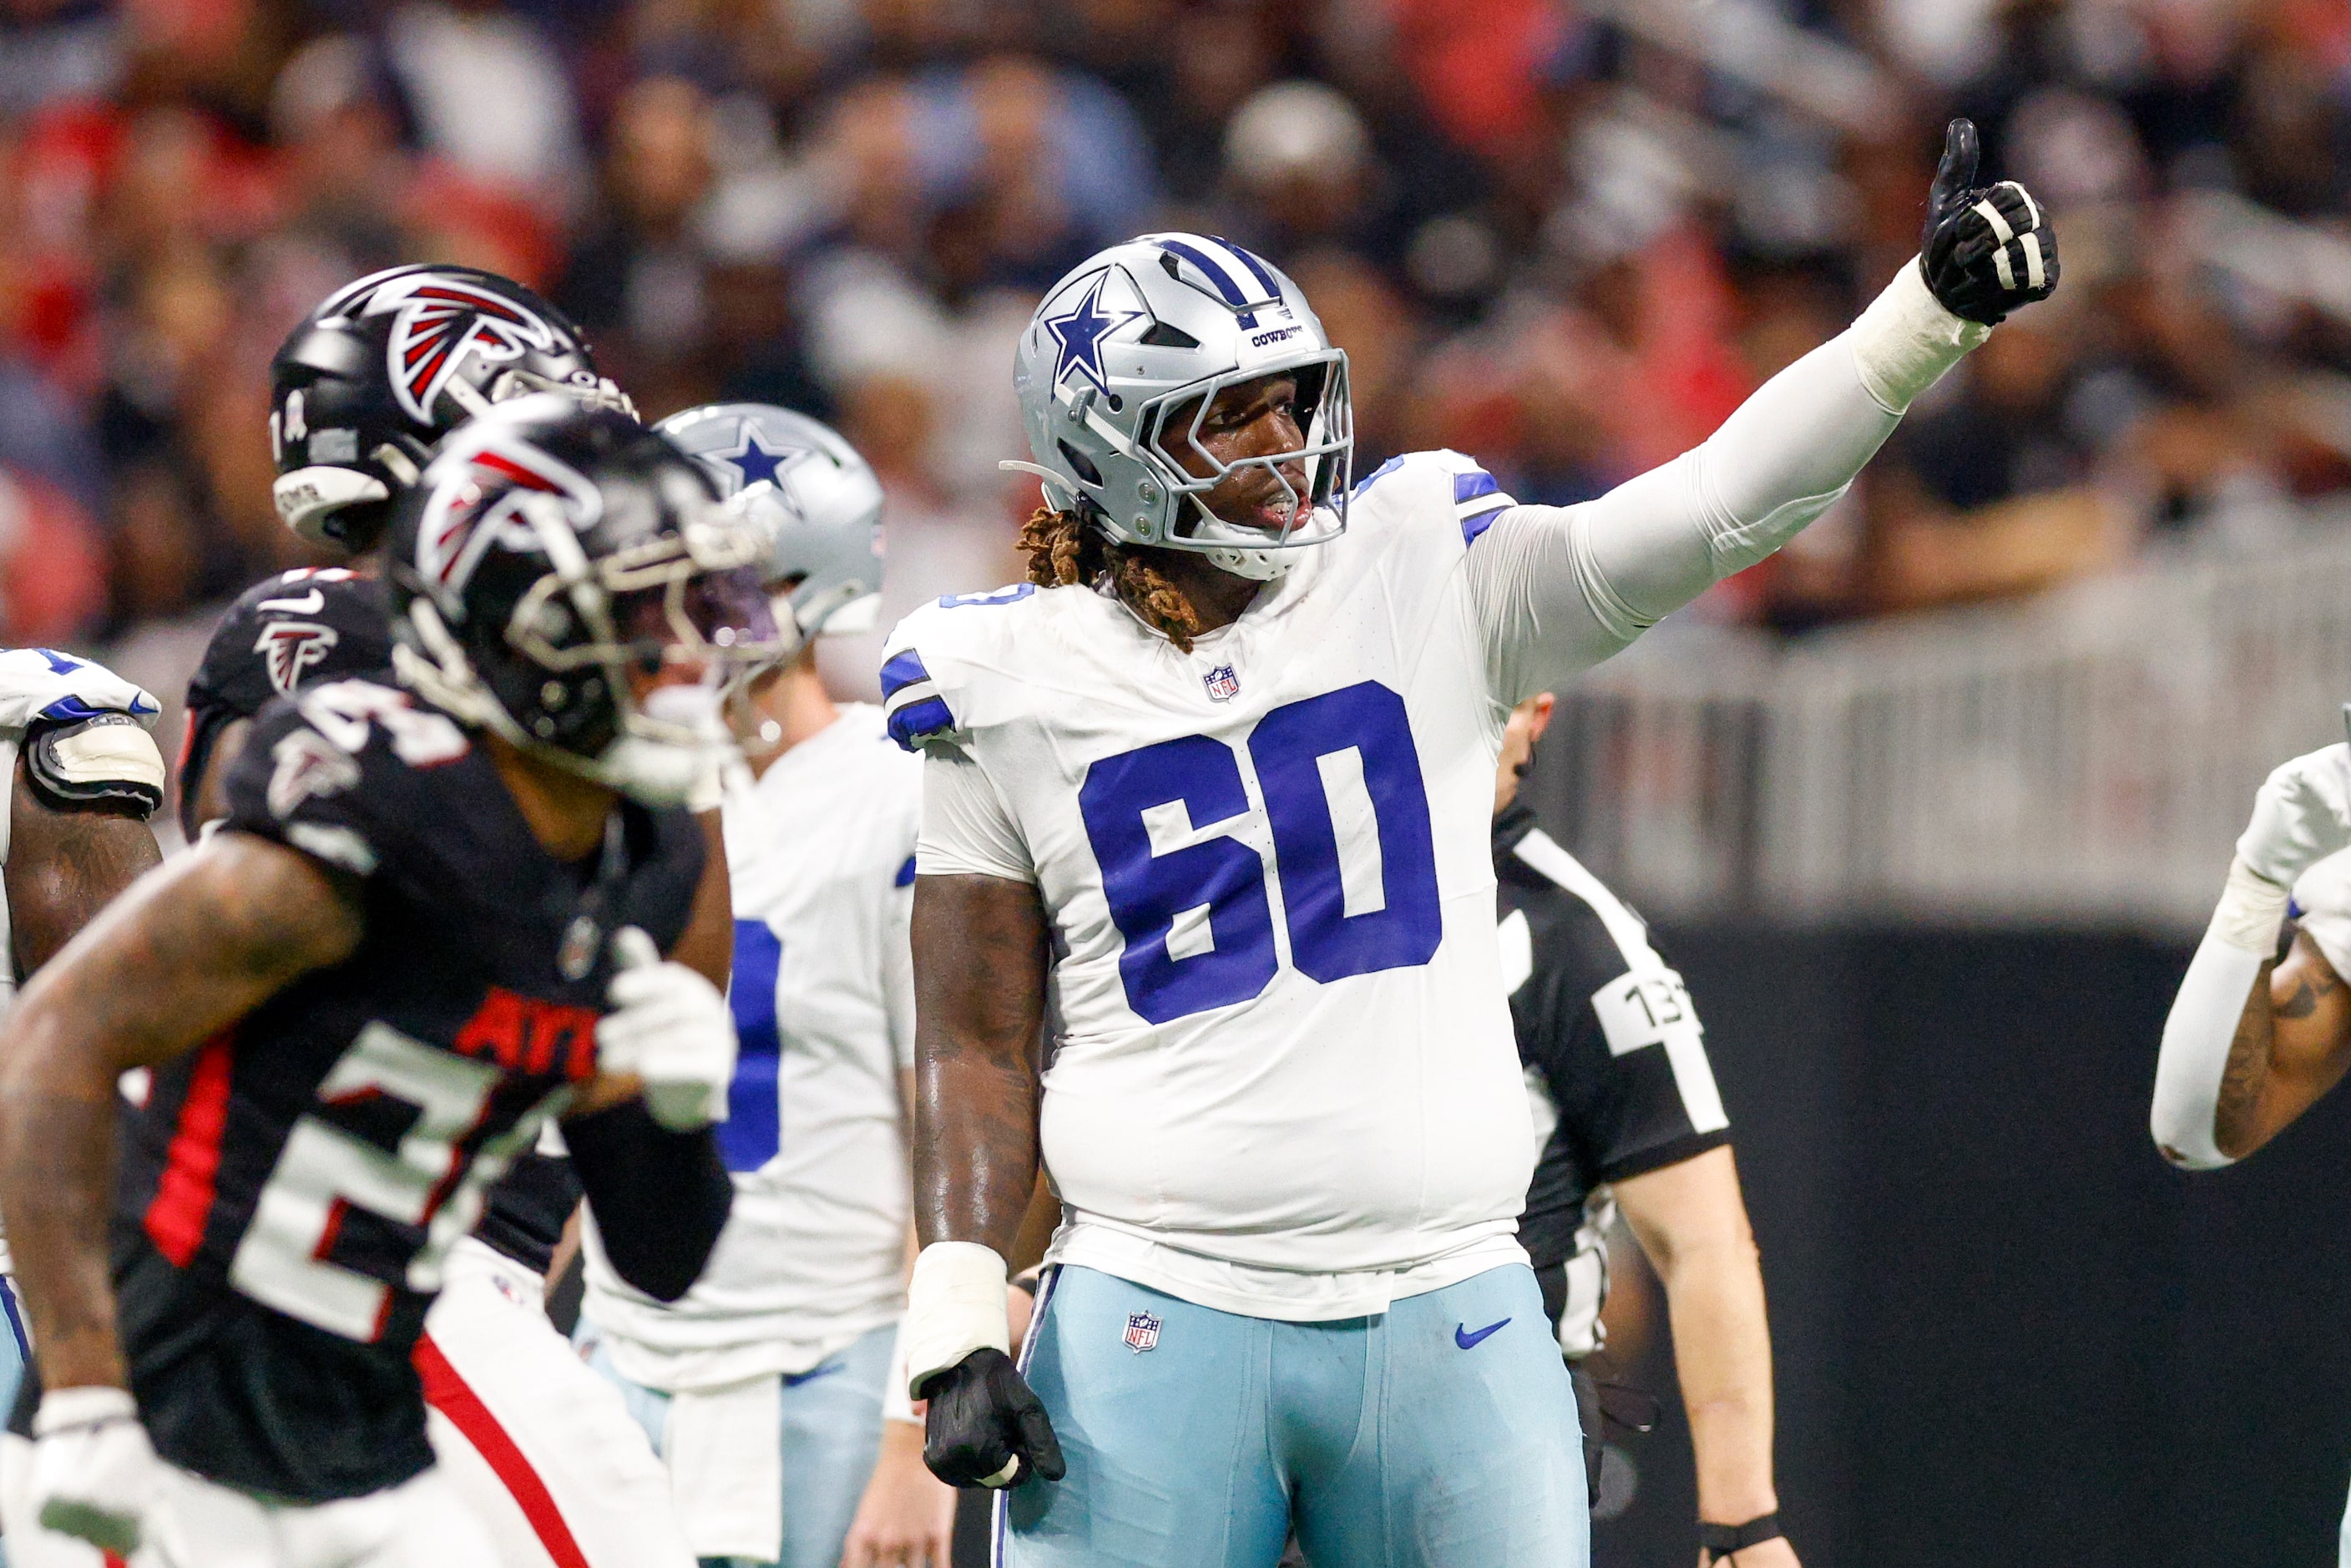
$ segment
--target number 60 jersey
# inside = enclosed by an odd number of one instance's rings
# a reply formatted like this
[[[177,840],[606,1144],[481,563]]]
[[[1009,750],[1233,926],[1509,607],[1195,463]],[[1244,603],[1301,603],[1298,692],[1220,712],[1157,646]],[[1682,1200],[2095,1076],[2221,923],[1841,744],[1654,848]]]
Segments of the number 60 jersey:
[[[1489,634],[1463,570],[1479,533],[1511,500],[1466,458],[1441,452],[1399,460],[1359,487],[1343,537],[1308,551],[1236,622],[1181,653],[1108,595],[1081,588],[1017,589],[922,608],[894,632],[882,674],[893,735],[929,752],[918,873],[1010,877],[1037,884],[1053,932],[1053,1045],[1043,1081],[1042,1155],[1071,1214],[1050,1254],[1220,1310],[1300,1322],[1356,1316],[1526,1256],[1512,1237],[1534,1156],[1531,1126],[1499,970],[1489,832],[1501,722]]]

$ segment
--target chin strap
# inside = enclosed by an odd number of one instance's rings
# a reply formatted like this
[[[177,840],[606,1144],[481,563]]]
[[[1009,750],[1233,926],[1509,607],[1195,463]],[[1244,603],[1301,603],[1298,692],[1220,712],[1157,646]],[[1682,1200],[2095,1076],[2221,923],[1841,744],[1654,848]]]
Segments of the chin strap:
[[[1729,1525],[1702,1521],[1699,1525],[1700,1545],[1715,1563],[1726,1563],[1740,1551],[1782,1537],[1783,1533],[1778,1513],[1774,1511],[1737,1525]]]

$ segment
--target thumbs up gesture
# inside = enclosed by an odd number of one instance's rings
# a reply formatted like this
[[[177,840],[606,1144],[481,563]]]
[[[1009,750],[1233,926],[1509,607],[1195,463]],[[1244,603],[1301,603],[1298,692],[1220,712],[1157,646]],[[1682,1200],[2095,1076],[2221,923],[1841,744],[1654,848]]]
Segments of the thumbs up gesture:
[[[2020,183],[2007,180],[1986,189],[1974,185],[1980,151],[1974,122],[1959,118],[1949,122],[1944,153],[1930,190],[1920,252],[1921,269],[1931,293],[1952,314],[1988,326],[1999,323],[2016,307],[2049,297],[2060,278],[2056,238],[2045,211]]]

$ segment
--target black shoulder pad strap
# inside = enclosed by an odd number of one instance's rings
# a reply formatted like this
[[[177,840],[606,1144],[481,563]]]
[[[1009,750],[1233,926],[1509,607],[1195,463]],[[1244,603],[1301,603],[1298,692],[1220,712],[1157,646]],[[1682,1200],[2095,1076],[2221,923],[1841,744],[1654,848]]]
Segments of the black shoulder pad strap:
[[[128,715],[109,712],[89,719],[60,723],[37,723],[28,730],[24,749],[27,778],[38,800],[54,810],[104,810],[147,819],[162,804],[163,769],[161,756],[144,727]]]

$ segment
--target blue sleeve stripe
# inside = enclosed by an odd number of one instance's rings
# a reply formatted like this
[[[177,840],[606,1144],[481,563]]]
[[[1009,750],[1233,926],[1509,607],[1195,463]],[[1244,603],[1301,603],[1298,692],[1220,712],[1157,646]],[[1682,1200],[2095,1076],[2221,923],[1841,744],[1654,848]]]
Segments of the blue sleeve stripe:
[[[1499,488],[1498,482],[1490,474],[1482,470],[1473,470],[1468,472],[1456,473],[1453,477],[1453,495],[1457,505],[1498,492]]]
[[[883,665],[880,674],[880,683],[885,699],[893,695],[901,688],[914,682],[930,680],[928,674],[916,650],[908,649],[893,655]]]
[[[1497,508],[1463,519],[1460,524],[1465,548],[1473,544],[1500,514],[1505,508]]]
[[[1399,468],[1405,460],[1402,455],[1389,459],[1356,484],[1351,497],[1359,497],[1375,483]]]
[[[888,720],[888,732],[903,747],[910,751],[917,750],[926,738],[952,730],[956,727],[953,716],[942,698],[933,697],[904,706],[892,713]]]
[[[916,873],[916,857],[910,855],[897,872],[893,880],[893,886],[902,888],[908,886],[914,881]]]

